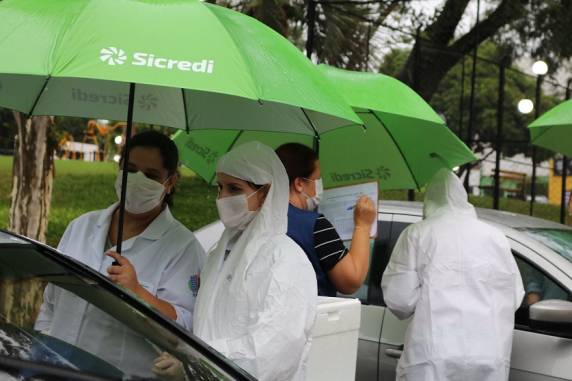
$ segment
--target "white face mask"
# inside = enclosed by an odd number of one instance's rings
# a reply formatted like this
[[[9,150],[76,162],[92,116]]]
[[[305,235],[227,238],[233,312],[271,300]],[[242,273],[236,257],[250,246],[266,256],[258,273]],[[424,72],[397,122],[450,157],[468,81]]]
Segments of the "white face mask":
[[[317,211],[321,198],[323,194],[323,186],[322,179],[320,178],[315,180],[310,179],[306,179],[306,180],[311,181],[313,181],[315,186],[315,196],[311,197],[304,192],[302,192],[305,197],[307,198],[306,201],[306,209],[312,211]]]
[[[163,199],[165,192],[165,185],[146,177],[142,172],[139,171],[135,173],[128,173],[127,180],[125,206],[125,210],[133,214],[142,214],[150,211],[160,205]],[[121,197],[121,191],[122,175],[123,171],[119,171],[115,184],[115,188],[118,199]]]
[[[254,218],[259,211],[250,211],[248,207],[248,199],[258,192],[258,189],[256,191],[247,196],[244,194],[222,198],[218,198],[216,201],[218,212],[220,219],[226,228],[244,230]]]

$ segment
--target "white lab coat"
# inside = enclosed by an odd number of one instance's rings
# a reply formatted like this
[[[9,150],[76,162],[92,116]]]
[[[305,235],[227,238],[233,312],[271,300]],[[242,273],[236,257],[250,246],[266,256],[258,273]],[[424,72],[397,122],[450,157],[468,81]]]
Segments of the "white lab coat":
[[[413,316],[406,333],[404,352],[398,363],[397,380],[418,381],[499,381],[508,379],[514,322],[514,313],[520,305],[524,294],[522,280],[506,238],[501,231],[478,220],[474,208],[467,201],[467,195],[459,179],[449,171],[442,170],[433,179],[427,190],[424,210],[426,219],[407,228],[400,236],[388,266],[383,275],[382,286],[385,301],[390,310],[401,319]]]
[[[317,298],[317,288],[313,268],[301,248],[286,235],[288,199],[288,179],[282,164],[270,148],[254,142],[240,146],[223,157],[218,165],[217,171],[258,184],[271,184],[270,190],[260,212],[242,233],[231,229],[225,230],[218,244],[210,253],[202,275],[203,282],[200,289],[195,312],[194,333],[224,355],[262,381],[301,380],[305,379],[306,364],[311,342],[311,330],[315,319]],[[229,243],[238,236],[227,259],[224,255]]]
[[[196,290],[191,290],[191,277],[197,279],[206,258],[202,247],[191,232],[173,217],[167,206],[158,217],[139,235],[123,242],[122,253],[135,267],[139,283],[148,291],[157,297],[172,304],[177,314],[177,322],[189,330],[192,329],[193,312]],[[126,373],[142,376],[152,376],[150,370],[153,359],[157,357],[157,352],[137,334],[107,314],[68,291],[49,284],[44,292],[44,301],[35,325],[35,329],[79,347],[114,365]],[[59,243],[58,250],[107,276],[106,269],[112,264],[113,259],[105,255],[105,247],[112,214],[118,204],[114,204],[107,209],[84,214],[70,223]],[[148,372],[141,373],[141,369],[148,369],[142,364],[149,364]]]

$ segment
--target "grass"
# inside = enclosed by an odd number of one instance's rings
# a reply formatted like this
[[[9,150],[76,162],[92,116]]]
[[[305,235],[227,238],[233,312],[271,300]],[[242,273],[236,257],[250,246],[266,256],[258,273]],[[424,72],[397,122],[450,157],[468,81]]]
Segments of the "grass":
[[[113,163],[91,163],[76,161],[58,161],[56,163],[56,170],[47,237],[47,243],[52,246],[56,246],[67,225],[75,218],[89,211],[105,208],[116,201],[114,183],[117,171],[117,165]],[[215,220],[218,217],[215,204],[216,190],[184,167],[177,187],[173,215],[191,230],[195,230]],[[7,228],[10,204],[12,158],[0,155],[0,228]],[[559,221],[559,206],[538,203],[535,207],[535,216],[554,221]],[[501,199],[500,209],[522,214],[528,214],[529,203],[517,200]],[[407,200],[407,191],[383,191],[381,197],[388,200]],[[489,197],[471,197],[471,201],[476,207],[491,208],[494,201]],[[422,200],[424,194],[416,193],[416,200]]]
[[[67,225],[75,218],[89,211],[105,208],[117,200],[114,188],[114,184],[117,172],[117,165],[113,163],[90,163],[78,161],[66,161],[56,160],[56,176],[54,184],[47,236],[47,243],[52,246],[56,246]],[[182,168],[181,177],[177,185],[173,215],[192,231],[213,221],[217,218],[215,200],[217,192],[215,188],[195,176],[188,169]],[[12,161],[10,157],[0,156],[0,228],[7,228],[9,219]]]

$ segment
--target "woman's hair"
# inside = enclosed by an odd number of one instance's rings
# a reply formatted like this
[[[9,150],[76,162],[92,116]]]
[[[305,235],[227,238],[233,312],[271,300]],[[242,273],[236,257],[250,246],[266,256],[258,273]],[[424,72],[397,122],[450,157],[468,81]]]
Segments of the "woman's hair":
[[[153,130],[145,131],[132,136],[129,148],[130,151],[136,147],[158,148],[162,159],[163,166],[168,172],[168,176],[178,174],[179,156],[177,147],[173,141],[166,135]],[[175,188],[173,187],[170,193],[165,196],[164,202],[172,207],[173,203]],[[122,152],[122,161],[123,159],[124,152]]]
[[[282,162],[286,170],[288,176],[290,187],[293,184],[295,179],[300,177],[303,178],[309,178],[316,168],[316,164],[318,157],[316,153],[310,148],[304,145],[297,143],[288,143],[280,146],[276,151],[276,153]]]

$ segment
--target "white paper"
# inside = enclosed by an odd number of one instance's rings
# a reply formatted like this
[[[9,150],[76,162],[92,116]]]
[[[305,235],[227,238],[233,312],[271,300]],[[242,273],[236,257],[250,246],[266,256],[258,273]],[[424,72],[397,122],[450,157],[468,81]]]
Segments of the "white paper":
[[[342,240],[349,240],[352,238],[354,229],[354,210],[357,200],[363,195],[368,196],[374,203],[377,210],[378,200],[378,186],[377,181],[355,185],[326,189],[323,194],[322,199],[320,202],[319,210],[332,224],[336,229]],[[370,235],[373,239],[377,234],[377,223],[373,223],[371,228]]]

